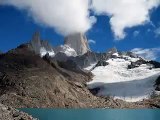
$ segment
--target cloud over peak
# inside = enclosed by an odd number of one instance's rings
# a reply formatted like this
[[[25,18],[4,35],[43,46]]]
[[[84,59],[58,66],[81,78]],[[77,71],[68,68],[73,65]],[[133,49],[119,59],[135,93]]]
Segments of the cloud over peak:
[[[26,10],[31,17],[38,23],[54,28],[57,32],[62,34],[65,35],[71,34],[77,32],[85,32],[91,28],[93,23],[97,20],[92,16],[89,15],[89,1],[91,0],[1,0],[3,5],[4,4],[7,5],[11,5],[21,10]]]

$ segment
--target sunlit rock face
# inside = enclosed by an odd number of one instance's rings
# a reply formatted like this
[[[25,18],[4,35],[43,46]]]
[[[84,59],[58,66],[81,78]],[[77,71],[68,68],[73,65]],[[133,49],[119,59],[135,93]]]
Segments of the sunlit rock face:
[[[65,38],[64,44],[68,45],[69,46],[74,49],[77,53],[77,55],[82,55],[88,52],[89,50],[90,52],[90,46],[89,48],[88,42],[86,36],[82,33],[77,33],[70,35]]]

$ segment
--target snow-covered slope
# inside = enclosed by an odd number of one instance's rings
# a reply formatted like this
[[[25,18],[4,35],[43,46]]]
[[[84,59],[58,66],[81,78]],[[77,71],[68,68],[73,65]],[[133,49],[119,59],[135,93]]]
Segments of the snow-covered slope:
[[[75,50],[69,46],[67,45],[61,45],[57,47],[55,51],[57,52],[55,53],[61,52],[65,54],[67,55],[65,56],[75,56],[73,57],[77,56],[77,54]]]
[[[124,57],[110,58],[110,59],[105,62],[108,62],[110,64],[106,66],[100,66],[95,68],[92,72],[94,75],[94,77],[92,81],[88,83],[88,87],[92,89],[95,88],[99,87],[100,89],[100,91],[98,93],[99,96],[109,96],[107,95],[113,96],[116,100],[116,98],[128,101],[129,102],[133,102],[142,100],[149,97],[152,93],[154,91],[154,87],[155,81],[158,77],[160,74],[160,68],[154,69],[149,69],[153,66],[149,65],[143,64],[138,67],[132,69],[128,69],[128,65],[130,65],[132,61],[133,63],[141,58],[133,58],[126,56],[122,56]],[[93,64],[87,68],[85,69],[90,69],[95,65]],[[115,55],[118,56],[117,52]]]

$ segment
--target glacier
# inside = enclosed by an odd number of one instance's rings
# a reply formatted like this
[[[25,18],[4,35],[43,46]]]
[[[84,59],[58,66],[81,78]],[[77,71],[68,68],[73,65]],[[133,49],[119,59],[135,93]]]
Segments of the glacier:
[[[140,59],[141,58],[133,58],[128,56],[124,56],[120,58],[111,58],[106,61],[107,62],[110,64],[106,66],[100,66],[95,68],[92,72],[94,76],[92,81],[88,82],[87,85],[89,89],[98,88],[96,87],[100,88],[100,90],[97,95],[100,96],[111,96],[115,98],[113,99],[120,99],[128,102],[132,102],[143,101],[141,100],[146,99],[150,98],[150,95],[153,94],[155,88],[154,87],[155,81],[160,75],[160,68],[154,69],[156,68],[152,68],[152,66],[147,64],[143,64],[138,67],[132,69],[128,69],[128,65],[132,62],[134,62]],[[92,64],[92,65],[84,69],[88,70],[92,70],[90,69],[96,65],[94,64]],[[115,53],[116,56],[118,56],[118,53]]]

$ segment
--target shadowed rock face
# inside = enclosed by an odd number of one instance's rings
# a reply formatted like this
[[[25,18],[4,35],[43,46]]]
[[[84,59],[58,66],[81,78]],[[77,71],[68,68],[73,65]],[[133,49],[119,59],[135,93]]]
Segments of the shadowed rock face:
[[[138,67],[143,64],[150,64],[152,69],[152,65],[153,67],[154,68],[160,68],[160,63],[155,61],[147,61],[143,59],[141,59],[135,62],[131,62],[131,63],[132,64],[128,65],[128,69],[132,69]]]
[[[87,39],[85,35],[81,33],[77,33],[70,35],[65,38],[65,40],[64,44],[68,45],[69,46],[74,49],[77,53],[77,55],[82,55],[88,52],[89,50],[90,52],[90,50]]]
[[[153,62],[152,60],[148,62],[154,66],[154,68],[160,68],[160,62],[154,61]]]

